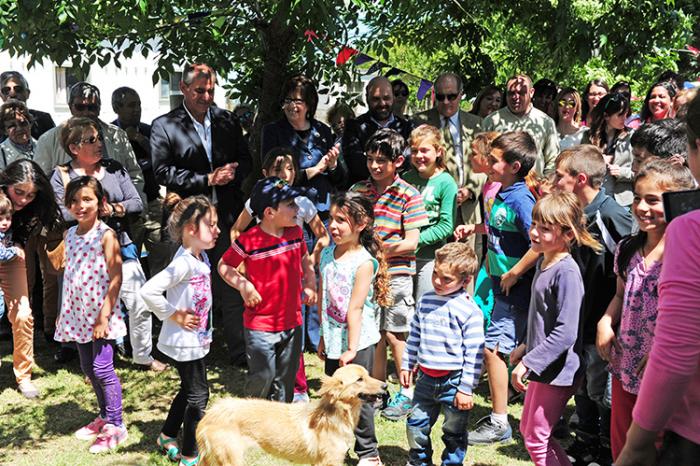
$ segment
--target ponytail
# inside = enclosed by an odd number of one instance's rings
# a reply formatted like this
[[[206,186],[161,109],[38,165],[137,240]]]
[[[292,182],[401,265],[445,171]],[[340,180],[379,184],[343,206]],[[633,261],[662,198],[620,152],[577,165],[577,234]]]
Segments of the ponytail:
[[[388,272],[388,263],[384,256],[382,248],[383,243],[376,232],[375,234],[373,225],[368,225],[360,234],[359,238],[361,245],[378,261],[378,270],[375,276],[374,283],[374,300],[379,306],[384,308],[391,306],[393,302],[390,284],[390,276]]]

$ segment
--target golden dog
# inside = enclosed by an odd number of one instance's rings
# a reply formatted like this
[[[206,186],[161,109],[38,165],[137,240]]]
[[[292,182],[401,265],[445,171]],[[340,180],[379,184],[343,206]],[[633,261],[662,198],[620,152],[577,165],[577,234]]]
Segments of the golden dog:
[[[244,451],[250,446],[257,445],[271,455],[296,463],[324,466],[342,466],[346,454],[354,440],[353,432],[358,422],[362,402],[379,402],[386,393],[386,384],[370,376],[366,369],[358,365],[351,364],[340,368],[330,377],[324,379],[320,393],[321,399],[317,402],[289,404],[264,400],[227,398],[217,401],[200,421],[196,434],[202,466],[244,466]]]

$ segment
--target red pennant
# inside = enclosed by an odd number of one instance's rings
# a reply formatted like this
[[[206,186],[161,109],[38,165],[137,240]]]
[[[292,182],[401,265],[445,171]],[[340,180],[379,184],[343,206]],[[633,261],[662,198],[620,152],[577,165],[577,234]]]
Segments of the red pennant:
[[[697,57],[699,54],[700,56],[700,49],[690,45],[686,45],[686,49],[690,51],[693,55]]]
[[[318,35],[315,32],[315,31],[309,29],[304,32],[304,36],[306,37],[308,43],[309,42],[313,42],[314,39],[318,39]]]
[[[336,58],[336,65],[341,66],[345,64],[355,55],[359,53],[358,50],[356,50],[347,46],[343,46]]]

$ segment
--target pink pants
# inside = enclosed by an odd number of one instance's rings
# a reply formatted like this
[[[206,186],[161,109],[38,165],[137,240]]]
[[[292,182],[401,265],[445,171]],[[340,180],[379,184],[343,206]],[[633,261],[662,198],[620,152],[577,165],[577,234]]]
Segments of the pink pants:
[[[303,355],[303,350],[300,356],[299,367],[295,377],[294,394],[298,393],[302,394],[308,392],[308,388],[306,376],[305,371]]]
[[[529,454],[535,465],[540,466],[572,466],[565,451],[558,442],[551,434],[565,408],[567,402],[575,392],[575,386],[557,386],[531,381],[528,385],[520,425],[520,431]]]

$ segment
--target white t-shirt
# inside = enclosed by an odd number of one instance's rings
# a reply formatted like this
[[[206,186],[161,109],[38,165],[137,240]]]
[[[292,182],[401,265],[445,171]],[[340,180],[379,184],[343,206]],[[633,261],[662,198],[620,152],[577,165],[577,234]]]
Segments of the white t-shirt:
[[[303,228],[304,223],[309,224],[317,214],[317,210],[312,201],[310,201],[306,196],[299,196],[295,198],[295,202],[299,208],[297,218],[297,222],[298,226]],[[250,199],[248,199],[245,204],[245,209],[251,216],[255,217],[250,206]]]

